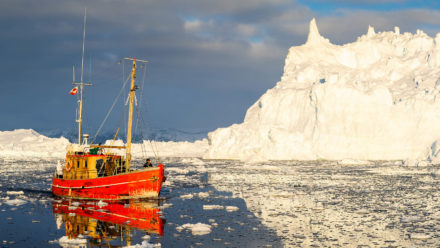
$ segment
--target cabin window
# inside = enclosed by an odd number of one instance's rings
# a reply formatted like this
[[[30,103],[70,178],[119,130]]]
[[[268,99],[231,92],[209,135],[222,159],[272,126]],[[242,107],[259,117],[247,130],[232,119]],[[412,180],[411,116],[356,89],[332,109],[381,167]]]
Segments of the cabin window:
[[[85,168],[89,167],[88,166],[88,161],[85,161]]]
[[[77,168],[79,168],[80,163],[78,159],[77,164]]]
[[[98,159],[100,160],[96,160],[96,168],[98,175],[98,176],[102,176],[104,172],[104,168],[103,170],[104,164],[104,160],[102,159]]]

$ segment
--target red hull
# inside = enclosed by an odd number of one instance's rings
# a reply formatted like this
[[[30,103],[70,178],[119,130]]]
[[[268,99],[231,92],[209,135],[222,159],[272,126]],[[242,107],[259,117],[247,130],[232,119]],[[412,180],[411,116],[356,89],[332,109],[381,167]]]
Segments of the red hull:
[[[94,199],[104,199],[113,200],[137,198],[154,198],[159,196],[164,176],[164,168],[162,164],[160,164],[156,167],[112,176],[93,178],[95,179],[71,179],[53,178],[52,189],[53,194],[59,196],[75,198]]]
[[[70,204],[72,203],[67,201],[53,202],[53,213],[60,214],[64,214],[66,220],[70,220],[71,224],[85,225],[89,222],[79,223],[74,223],[75,218],[70,218],[76,216],[74,214],[101,221],[108,223],[137,228],[138,229],[144,230],[150,233],[155,233],[161,236],[163,235],[163,221],[160,214],[160,209],[153,207],[145,206],[141,203],[128,203],[128,208],[125,202],[109,202],[108,205],[102,206],[97,206],[97,202],[82,202],[79,206]],[[76,232],[76,230],[81,230],[85,228],[72,228],[68,234],[66,232],[66,236],[76,238],[80,233]]]

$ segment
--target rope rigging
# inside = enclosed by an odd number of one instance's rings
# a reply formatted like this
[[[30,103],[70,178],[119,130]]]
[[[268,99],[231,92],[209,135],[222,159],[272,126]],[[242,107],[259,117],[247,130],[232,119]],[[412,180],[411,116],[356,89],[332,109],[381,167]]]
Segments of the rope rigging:
[[[140,141],[142,157],[145,158],[147,157],[146,140],[150,143],[150,146],[155,158],[159,162],[161,162],[157,150],[157,145],[153,142],[151,138],[146,137],[149,133],[153,133],[149,129],[144,118],[144,114],[142,108],[145,110],[147,119],[148,119],[148,112],[146,106],[144,90],[146,74],[146,66],[144,65],[139,66],[144,69],[143,72],[142,81],[140,86],[139,101],[136,100],[136,119],[133,136],[136,140]],[[126,87],[130,79],[130,75],[129,74],[124,81],[125,67],[124,63],[122,63],[122,73],[123,83],[121,88],[118,94],[114,100],[104,119],[98,129],[91,142],[91,144],[95,143],[98,136],[101,132],[104,126],[115,106],[117,102],[120,98],[123,93],[127,93]],[[120,129],[124,122],[123,121],[125,116],[127,112],[128,106],[126,105],[121,113],[114,137],[113,138],[113,142],[117,137],[120,133]],[[126,129],[125,127],[125,136],[127,136]]]
[[[125,82],[122,86],[121,89],[118,94],[109,110],[107,114],[97,131],[92,141],[92,143],[94,143],[96,139],[96,138],[100,132],[105,123],[113,109],[116,104],[116,103],[123,91],[130,78],[131,77],[127,77],[126,81]]]

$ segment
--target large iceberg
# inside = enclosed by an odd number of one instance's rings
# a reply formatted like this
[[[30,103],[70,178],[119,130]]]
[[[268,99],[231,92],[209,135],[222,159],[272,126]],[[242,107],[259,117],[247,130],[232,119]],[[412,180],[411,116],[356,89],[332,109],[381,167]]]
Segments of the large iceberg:
[[[270,89],[255,103],[248,109],[243,123],[224,128],[220,128],[209,134],[209,150],[203,157],[213,159],[269,160],[303,160],[326,159],[332,160],[349,159],[373,160],[418,159],[423,158],[433,159],[438,155],[440,132],[440,33],[433,39],[419,29],[415,34],[407,33],[401,34],[397,26],[393,32],[375,33],[373,28],[369,26],[368,33],[358,38],[356,42],[343,45],[335,45],[320,35],[314,19],[310,22],[310,29],[307,42],[303,45],[290,48],[285,63],[283,76],[274,88]]]

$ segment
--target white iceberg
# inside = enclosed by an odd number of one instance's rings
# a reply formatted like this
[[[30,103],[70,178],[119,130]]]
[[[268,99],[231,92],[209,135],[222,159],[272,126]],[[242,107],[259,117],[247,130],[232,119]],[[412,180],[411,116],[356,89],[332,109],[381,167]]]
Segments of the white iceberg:
[[[224,128],[220,128],[208,134],[210,147],[204,158],[213,159],[236,159],[250,161],[277,160],[313,160],[317,159],[340,160],[349,159],[361,161],[370,160],[393,160],[437,158],[439,149],[436,140],[440,138],[440,37],[439,33],[434,39],[419,30],[414,34],[408,33],[400,34],[400,30],[377,33],[370,27],[367,34],[358,38],[356,42],[343,45],[334,45],[320,35],[315,20],[311,20],[308,41],[303,45],[290,48],[285,63],[283,76],[274,88],[270,89],[248,109],[243,123]]]

